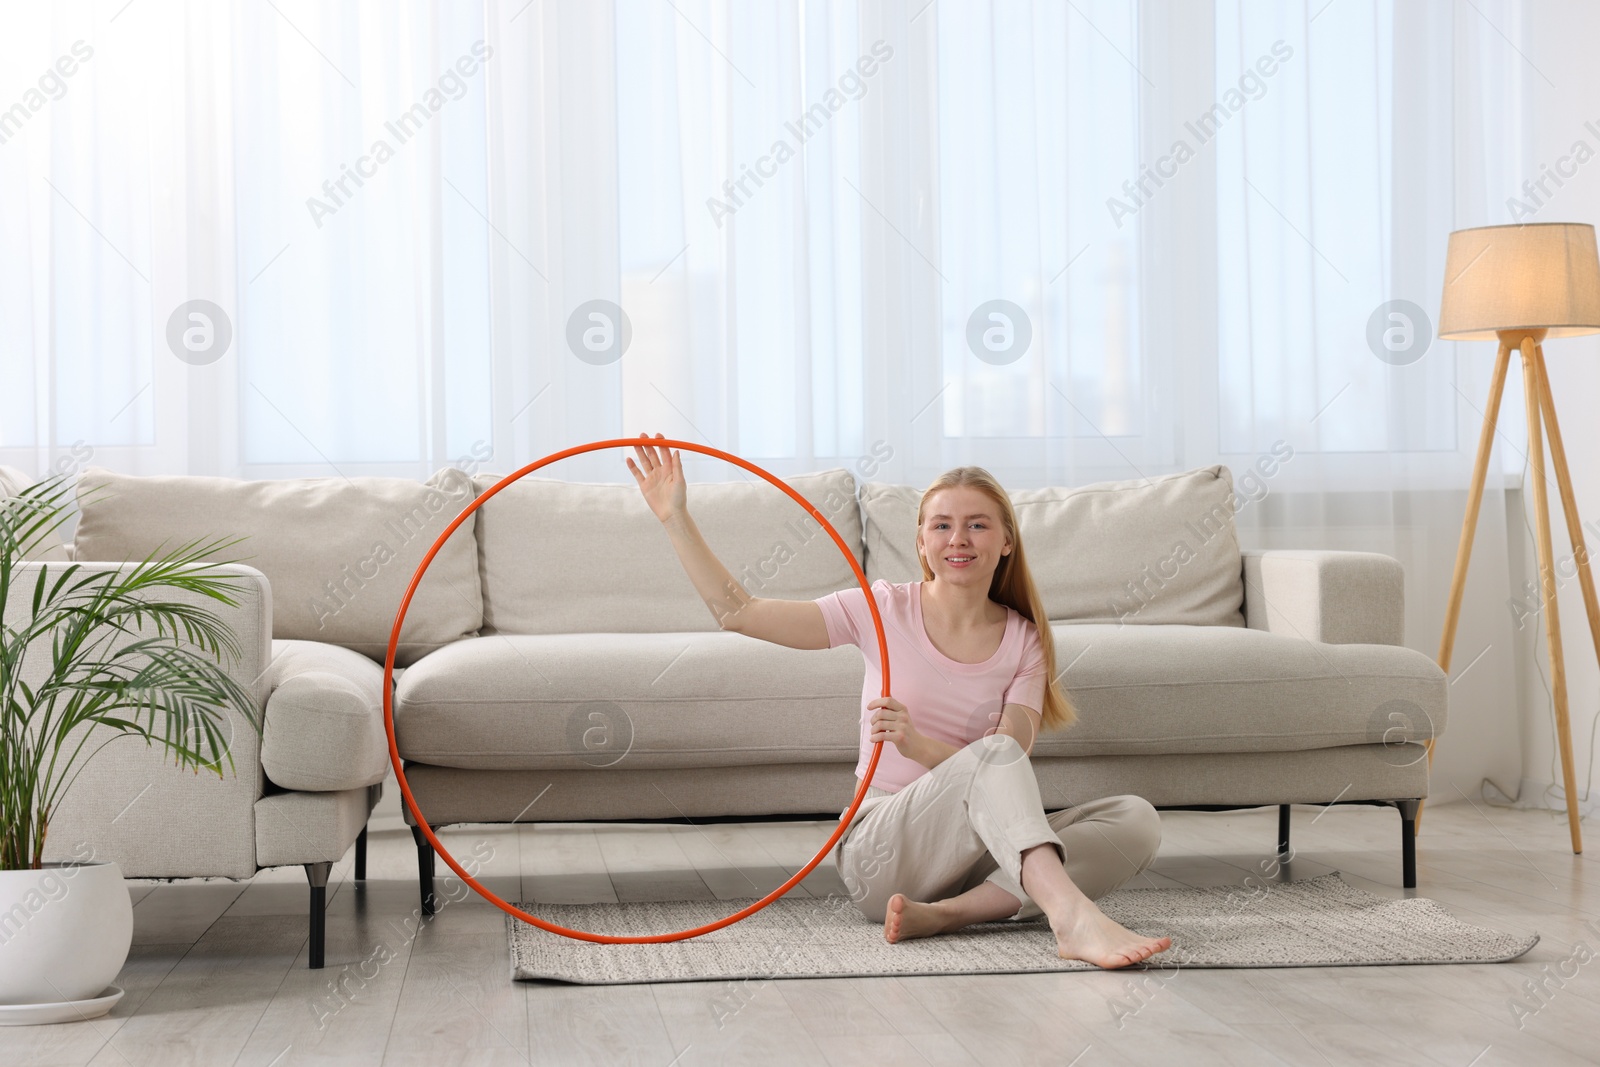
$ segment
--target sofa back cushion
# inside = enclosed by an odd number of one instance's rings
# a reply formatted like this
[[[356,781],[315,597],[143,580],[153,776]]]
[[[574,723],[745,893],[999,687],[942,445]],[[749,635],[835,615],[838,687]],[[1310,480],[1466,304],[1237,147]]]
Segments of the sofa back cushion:
[[[77,560],[140,560],[197,539],[246,538],[220,553],[263,572],[271,583],[274,639],[316,640],[346,647],[382,662],[395,615],[415,568],[436,537],[474,496],[470,476],[451,467],[424,481],[378,477],[251,480],[190,476],[140,477],[90,466],[78,479],[79,520],[73,545]],[[444,644],[475,634],[483,621],[473,520],[470,516],[438,552],[409,605],[395,661],[403,667]]]
[[[1099,483],[1073,488],[1040,488],[1009,491],[1030,568],[1049,620],[1243,626],[1242,558],[1234,527],[1235,499],[1230,470],[1219,465],[1148,479]],[[871,482],[861,486],[860,499],[865,529],[866,571],[869,581],[919,581],[923,577],[915,547],[917,511],[922,492],[918,487]]]
[[[23,558],[51,563],[71,558],[66,544],[61,543],[61,531],[57,530],[36,538]],[[0,500],[13,496],[34,485],[34,481],[15,467],[0,466]]]
[[[12,496],[33,484],[33,480],[17,468],[0,464],[0,498]]]
[[[692,584],[663,527],[645,503],[636,484],[576,483],[528,476],[507,486],[482,505],[476,515],[486,632],[517,634],[691,632],[720,630],[717,620]],[[754,476],[747,481],[690,484],[686,492],[690,514],[717,557],[752,596],[811,600],[858,583],[842,552],[820,524],[779,489]],[[834,525],[860,564],[863,552],[854,478],[840,468],[783,479]],[[479,495],[494,485],[501,476],[477,475]]]

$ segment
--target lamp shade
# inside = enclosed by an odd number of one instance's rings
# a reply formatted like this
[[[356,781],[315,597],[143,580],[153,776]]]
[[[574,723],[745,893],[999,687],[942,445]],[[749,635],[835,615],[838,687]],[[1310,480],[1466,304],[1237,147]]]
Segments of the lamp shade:
[[[1600,267],[1594,226],[1580,223],[1547,223],[1477,227],[1450,233],[1438,333],[1440,339],[1495,340],[1498,331],[1545,329],[1548,337],[1574,336],[1600,331]]]

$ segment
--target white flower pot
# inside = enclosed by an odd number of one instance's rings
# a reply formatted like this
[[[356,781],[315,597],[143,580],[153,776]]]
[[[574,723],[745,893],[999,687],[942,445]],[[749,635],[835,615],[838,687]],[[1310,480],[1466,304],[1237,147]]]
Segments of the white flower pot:
[[[132,902],[117,863],[49,864],[38,870],[0,870],[0,1005],[45,1004],[96,998],[111,985],[126,961],[132,941]]]

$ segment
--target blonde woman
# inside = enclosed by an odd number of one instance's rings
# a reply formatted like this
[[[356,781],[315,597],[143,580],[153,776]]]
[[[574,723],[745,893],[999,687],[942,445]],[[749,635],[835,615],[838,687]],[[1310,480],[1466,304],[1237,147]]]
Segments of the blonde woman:
[[[1170,947],[1170,939],[1142,937],[1109,919],[1093,901],[1137,875],[1153,860],[1160,842],[1160,817],[1142,797],[1116,796],[1046,814],[1028,754],[1040,730],[1065,727],[1075,715],[1051,670],[1055,652],[1048,626],[1035,626],[1042,606],[1030,575],[1009,497],[983,468],[959,467],[940,476],[921,496],[916,543],[924,580],[872,583],[894,667],[895,697],[884,697],[875,630],[860,587],[801,602],[750,596],[714,555],[688,513],[681,455],[645,439],[626,462],[651,510],[662,523],[690,578],[724,629],[799,649],[825,649],[848,643],[860,646],[867,663],[857,779],[863,778],[876,741],[885,741],[871,787],[832,855],[854,902],[891,943],[957,930],[972,923],[1047,916],[1061,957],[1113,968],[1140,962]]]

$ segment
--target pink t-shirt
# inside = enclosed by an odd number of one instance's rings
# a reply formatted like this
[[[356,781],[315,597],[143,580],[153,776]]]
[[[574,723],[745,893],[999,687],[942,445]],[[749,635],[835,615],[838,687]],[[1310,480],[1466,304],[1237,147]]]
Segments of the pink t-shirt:
[[[871,586],[884,627],[891,668],[891,696],[907,707],[914,728],[926,735],[961,748],[999,726],[1003,704],[1014,703],[1040,711],[1047,679],[1042,647],[1034,623],[1009,606],[1004,636],[998,650],[986,662],[970,664],[952,660],[935,649],[921,620],[922,582],[892,583],[880,579]],[[860,754],[854,774],[863,779],[873,751],[870,702],[882,695],[882,672],[876,633],[864,591],[856,586],[816,599],[826,622],[830,648],[849,643],[861,647],[866,663],[860,722]],[[872,784],[895,793],[930,769],[902,755],[893,743],[884,742]]]

